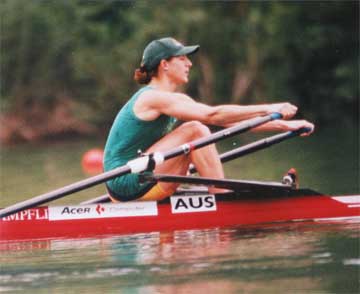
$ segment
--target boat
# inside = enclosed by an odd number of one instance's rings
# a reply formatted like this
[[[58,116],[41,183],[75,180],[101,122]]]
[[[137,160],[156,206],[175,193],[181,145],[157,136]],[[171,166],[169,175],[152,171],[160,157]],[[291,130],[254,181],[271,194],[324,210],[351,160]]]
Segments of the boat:
[[[139,201],[119,203],[98,203],[56,206],[45,206],[32,208],[4,217],[0,221],[0,237],[2,241],[69,238],[85,238],[112,235],[165,231],[227,227],[268,224],[266,223],[313,220],[336,220],[348,218],[360,218],[360,195],[340,196],[335,197],[321,194],[309,189],[301,189],[270,193],[257,193],[246,191],[214,195],[208,193],[204,190],[198,188],[181,190],[169,198],[159,202],[153,201]]]
[[[276,113],[265,116],[253,118],[237,125],[214,133],[205,138],[196,140],[161,153],[144,154],[123,166],[13,205],[0,210],[0,241],[64,238],[84,238],[111,235],[165,231],[241,226],[293,221],[324,220],[328,219],[337,220],[360,218],[360,195],[338,196],[329,196],[310,189],[299,188],[296,171],[291,169],[286,173],[281,182],[272,182],[226,179],[216,179],[192,176],[162,175],[152,173],[156,166],[169,159],[246,131],[274,119],[282,118],[280,114]],[[109,196],[105,195],[77,205],[53,206],[40,206],[45,203],[58,199],[129,173],[139,173],[144,181],[173,182],[191,185],[190,187],[178,189],[174,195],[161,201],[134,201],[118,203],[109,203]],[[225,162],[265,148],[309,131],[304,128],[275,135],[232,150],[221,155],[221,161]],[[212,186],[229,189],[229,192],[221,194],[209,194],[204,186]],[[189,173],[197,172],[195,168],[190,167]]]

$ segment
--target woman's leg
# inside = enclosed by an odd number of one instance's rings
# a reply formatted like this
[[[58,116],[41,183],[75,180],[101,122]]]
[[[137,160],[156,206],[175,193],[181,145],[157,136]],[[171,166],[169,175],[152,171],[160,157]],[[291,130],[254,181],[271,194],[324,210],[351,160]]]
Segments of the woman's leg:
[[[187,155],[182,155],[166,161],[155,168],[155,173],[164,173],[182,175],[186,175],[189,167],[190,163],[194,164],[199,174],[205,177],[220,178],[224,178],[224,173],[218,152],[217,152],[215,144],[212,144],[191,152]],[[196,121],[191,121],[183,124],[173,131],[165,136],[147,150],[147,152],[161,151],[165,151],[196,139],[210,135],[209,129],[204,125]],[[160,185],[166,192],[170,190],[175,191],[179,184],[177,183],[169,183],[161,182]],[[224,191],[221,189],[210,188],[210,192],[219,192]]]

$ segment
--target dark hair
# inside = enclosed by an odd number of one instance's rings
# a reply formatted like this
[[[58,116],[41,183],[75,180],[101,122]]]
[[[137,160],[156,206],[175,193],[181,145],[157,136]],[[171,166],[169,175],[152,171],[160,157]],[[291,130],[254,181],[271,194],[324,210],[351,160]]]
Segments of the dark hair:
[[[134,79],[137,83],[142,84],[148,84],[151,80],[153,77],[157,75],[157,68],[153,70],[149,71],[146,70],[145,67],[141,66],[142,67],[137,68],[134,73]]]

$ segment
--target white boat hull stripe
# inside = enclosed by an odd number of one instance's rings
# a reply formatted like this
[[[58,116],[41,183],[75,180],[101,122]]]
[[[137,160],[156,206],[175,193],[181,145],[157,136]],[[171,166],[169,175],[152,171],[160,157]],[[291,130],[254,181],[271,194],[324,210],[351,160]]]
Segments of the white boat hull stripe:
[[[353,195],[351,196],[345,196],[333,197],[331,198],[342,203],[351,204],[360,204],[360,195]]]
[[[158,202],[154,201],[142,202],[131,202],[111,204],[85,205],[60,206],[50,207],[48,208],[49,212],[49,221],[60,220],[88,219],[120,217],[152,216],[158,216],[158,210],[157,203]]]

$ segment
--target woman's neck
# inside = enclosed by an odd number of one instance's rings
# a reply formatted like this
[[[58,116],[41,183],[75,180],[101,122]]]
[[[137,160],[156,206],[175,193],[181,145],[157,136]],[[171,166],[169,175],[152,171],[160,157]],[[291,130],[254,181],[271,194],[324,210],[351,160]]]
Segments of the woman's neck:
[[[160,79],[154,76],[149,84],[149,86],[153,87],[159,90],[171,92],[173,92],[177,89],[178,85],[175,85],[177,84],[171,82],[169,79],[165,78]]]

